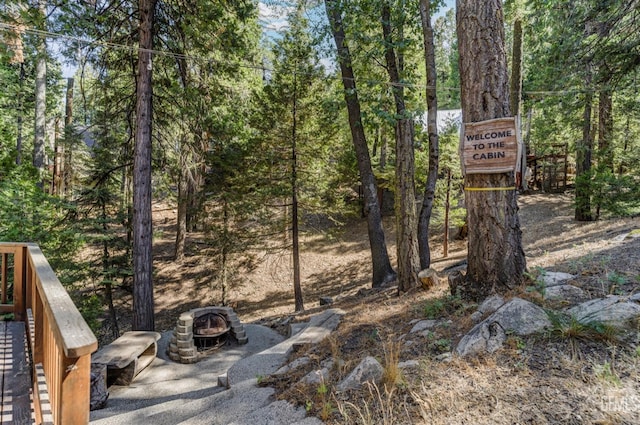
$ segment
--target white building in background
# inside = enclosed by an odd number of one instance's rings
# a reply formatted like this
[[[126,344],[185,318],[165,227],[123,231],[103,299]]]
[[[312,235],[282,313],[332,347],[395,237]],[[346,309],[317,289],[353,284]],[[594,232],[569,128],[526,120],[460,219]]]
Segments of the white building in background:
[[[438,133],[443,133],[449,130],[453,127],[460,129],[462,122],[462,113],[461,109],[455,109],[451,110],[437,110],[437,127]],[[423,131],[427,132],[427,111],[419,118],[423,127]]]
[[[460,129],[462,122],[462,113],[461,109],[456,109],[454,110],[438,110],[437,115],[437,128],[439,133],[444,132],[454,126]],[[423,120],[426,126],[426,113],[423,117]]]

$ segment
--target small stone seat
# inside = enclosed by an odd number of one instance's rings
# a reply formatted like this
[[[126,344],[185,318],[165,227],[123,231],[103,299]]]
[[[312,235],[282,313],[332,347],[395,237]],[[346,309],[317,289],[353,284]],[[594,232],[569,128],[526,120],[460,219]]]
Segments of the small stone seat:
[[[135,377],[155,359],[157,352],[157,342],[160,338],[160,334],[156,332],[140,331],[125,332],[122,336],[103,348],[92,356],[92,363],[97,364],[104,364],[107,368],[107,385],[129,385]]]

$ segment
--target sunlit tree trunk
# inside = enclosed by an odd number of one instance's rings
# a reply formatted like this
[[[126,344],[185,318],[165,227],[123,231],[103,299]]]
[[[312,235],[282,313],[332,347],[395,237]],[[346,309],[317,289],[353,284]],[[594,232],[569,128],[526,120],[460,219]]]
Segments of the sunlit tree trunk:
[[[492,294],[506,292],[520,284],[526,266],[521,236],[514,173],[494,174],[466,174],[464,182],[468,229],[468,267],[465,281],[458,289],[464,299],[481,300]],[[463,121],[469,123],[510,116],[509,87],[504,37],[502,5],[501,0],[489,0],[480,2],[473,0],[457,0],[457,30],[460,56],[461,94]],[[471,190],[478,187],[484,190]]]
[[[510,84],[510,90],[511,112],[515,117],[520,115],[520,111],[522,92],[522,41],[523,37],[522,24],[522,20],[518,17],[513,24],[513,41],[511,66],[512,68]],[[517,181],[519,190],[523,191],[527,190],[526,172],[527,164],[526,160],[527,154],[526,149],[521,150],[520,167],[517,171],[518,175]]]
[[[439,157],[439,143],[437,127],[437,112],[438,108],[436,91],[437,77],[435,58],[434,33],[431,25],[430,0],[420,0],[420,13],[422,26],[425,57],[426,81],[427,123],[427,128],[429,144],[429,159],[427,177],[423,196],[423,200],[418,223],[418,234],[420,266],[423,270],[429,268],[431,263],[431,252],[429,244],[429,228],[435,195],[436,184],[438,175]]]
[[[396,140],[396,165],[395,169],[396,185],[396,204],[395,208],[398,285],[399,291],[405,292],[419,285],[417,274],[420,270],[418,246],[416,203],[414,178],[415,172],[413,143],[414,139],[414,128],[412,118],[408,116],[405,105],[404,92],[400,77],[402,70],[403,57],[401,53],[396,54],[396,49],[392,38],[391,9],[389,4],[386,0],[382,6],[382,13],[381,20],[385,45],[385,54],[386,66],[392,88],[396,110],[396,121],[395,134]]]
[[[372,258],[373,273],[372,282],[372,287],[379,287],[393,282],[397,275],[392,268],[389,259],[383,230],[381,213],[377,195],[377,186],[375,177],[372,171],[371,162],[361,117],[360,105],[357,93],[355,79],[351,63],[351,55],[345,40],[345,36],[339,2],[335,0],[325,0],[326,9],[337,50],[338,61],[340,66],[351,133],[359,170],[362,188],[364,193],[364,213],[367,219],[369,240]]]

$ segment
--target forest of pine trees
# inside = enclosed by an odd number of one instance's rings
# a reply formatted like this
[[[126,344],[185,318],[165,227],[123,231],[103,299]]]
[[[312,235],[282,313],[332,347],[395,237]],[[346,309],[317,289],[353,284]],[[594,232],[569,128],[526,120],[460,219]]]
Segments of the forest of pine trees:
[[[117,287],[133,288],[133,328],[153,329],[152,203],[163,202],[176,209],[175,262],[180,263],[190,254],[184,244],[191,232],[202,232],[206,241],[197,248],[211,259],[211,281],[221,304],[225,304],[243,266],[253,261],[252,250],[291,252],[296,311],[305,310],[299,271],[299,234],[307,218],[321,216],[339,222],[350,215],[366,220],[371,254],[371,286],[380,287],[396,282],[401,293],[418,286],[417,272],[430,265],[429,242],[442,233],[444,217],[451,215],[450,225],[469,225],[469,279],[461,288],[465,298],[480,299],[493,287],[505,292],[525,271],[517,213],[517,192],[464,192],[463,187],[518,187],[519,191],[550,190],[548,155],[566,148],[576,220],[588,221],[640,213],[640,107],[640,6],[637,0],[505,1],[457,1],[457,15],[452,1],[328,0],[321,2],[263,2],[195,0],[81,1],[11,0],[0,7],[0,240],[38,242],[65,284],[82,295],[77,301],[89,319],[108,310],[117,336],[112,294]],[[461,109],[465,123],[518,115],[524,145],[523,166],[518,172],[461,176],[457,127],[437,127],[437,110]],[[391,263],[382,221],[384,192],[395,194],[396,265]],[[78,254],[87,245],[100,252],[98,261],[83,261]],[[489,246],[497,258],[477,258]],[[483,36],[492,46],[474,52]],[[504,215],[508,218],[497,226],[486,221]],[[488,18],[475,23],[470,15]]]

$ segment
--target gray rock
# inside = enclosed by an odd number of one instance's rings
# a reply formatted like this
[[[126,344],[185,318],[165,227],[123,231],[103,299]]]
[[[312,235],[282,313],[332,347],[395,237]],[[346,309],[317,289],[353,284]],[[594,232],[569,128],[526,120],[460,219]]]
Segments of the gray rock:
[[[576,277],[577,276],[566,273],[560,272],[544,271],[542,275],[538,276],[538,280],[541,280],[542,282],[547,288],[563,284],[565,282]]]
[[[613,238],[612,241],[618,243],[623,241],[629,236],[629,232],[625,232],[625,233],[620,234]]]
[[[544,295],[544,300],[564,300],[571,301],[583,299],[587,297],[587,295],[582,289],[572,285],[560,284],[562,285],[553,286],[546,289]]]
[[[334,301],[332,297],[324,296],[325,297],[320,297],[319,304],[321,306],[333,304]]]
[[[475,326],[468,334],[463,337],[456,348],[456,353],[460,356],[464,356],[486,352],[492,353],[500,348],[506,339],[506,334],[504,330],[498,322],[489,322],[486,320]]]
[[[303,366],[309,363],[310,362],[310,358],[305,356],[306,357],[300,357],[278,369],[274,374],[278,375],[279,374],[283,374],[295,369],[301,366]]]
[[[506,339],[506,333],[511,332],[520,336],[530,335],[551,326],[548,316],[542,308],[530,302],[515,297],[486,319],[477,325],[466,335],[461,339],[456,348],[456,353],[461,356],[486,352],[492,353],[501,347]]]
[[[638,302],[640,302],[640,293],[636,293],[632,295],[631,295],[629,299],[629,301]]]
[[[505,301],[503,297],[499,295],[492,295],[484,300],[478,308],[478,310],[482,315],[495,312],[497,310],[505,304]]]
[[[479,311],[475,311],[475,312],[471,314],[471,319],[474,324],[477,324],[481,322],[484,314]]]
[[[437,324],[437,320],[422,320],[418,322],[417,322],[412,328],[409,333],[413,333],[420,332],[431,329]]]
[[[551,323],[546,312],[540,307],[528,301],[518,298],[514,298],[507,303],[488,318],[485,320],[491,322],[498,322],[505,331],[512,332],[520,336],[524,336],[539,332],[544,329],[551,326]]]
[[[611,295],[605,298],[594,299],[578,305],[567,310],[566,312],[582,323],[599,322],[621,328],[635,326],[635,323],[640,316],[640,307],[637,303],[618,296]]]
[[[435,357],[435,360],[447,363],[451,362],[452,358],[452,354],[448,352],[447,353],[443,353]]]
[[[421,363],[417,360],[409,360],[407,361],[399,362],[398,364],[398,368],[403,369],[414,369],[419,367]]]
[[[337,391],[342,392],[347,390],[360,388],[365,382],[371,382],[380,383],[384,372],[383,368],[380,364],[374,357],[368,356],[344,379],[336,386]]]
[[[301,380],[302,383],[310,385],[319,385],[324,382],[328,382],[330,372],[328,368],[324,368],[316,370],[311,372],[304,376]]]

